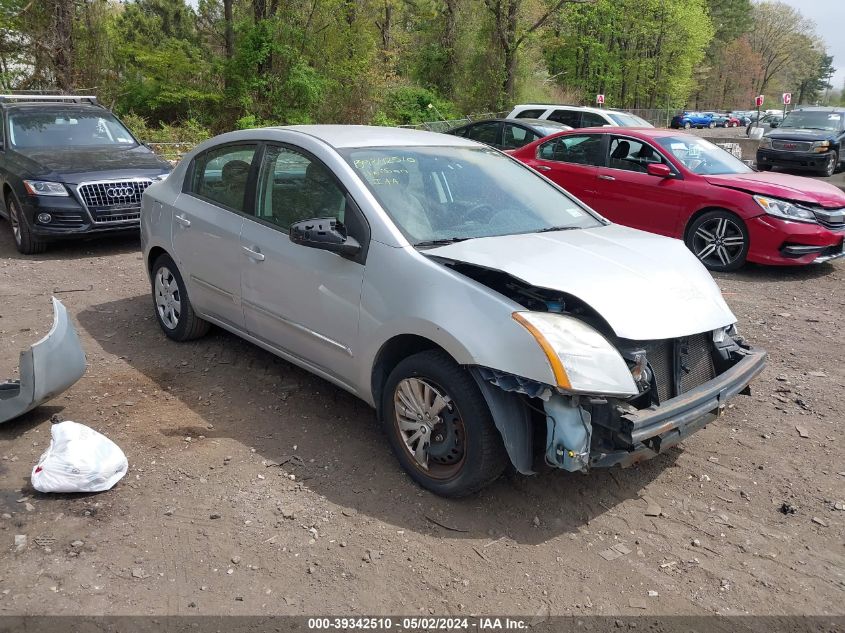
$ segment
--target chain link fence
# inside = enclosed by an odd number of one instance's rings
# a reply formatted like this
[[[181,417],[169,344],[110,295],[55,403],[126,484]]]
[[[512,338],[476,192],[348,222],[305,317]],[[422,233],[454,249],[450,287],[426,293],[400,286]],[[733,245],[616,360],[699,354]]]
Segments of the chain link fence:
[[[505,118],[510,112],[510,110],[500,112],[493,112],[479,113],[468,115],[462,118],[427,122],[417,124],[401,125],[397,127],[408,129],[414,129],[437,132],[444,132],[475,121],[494,118]]]

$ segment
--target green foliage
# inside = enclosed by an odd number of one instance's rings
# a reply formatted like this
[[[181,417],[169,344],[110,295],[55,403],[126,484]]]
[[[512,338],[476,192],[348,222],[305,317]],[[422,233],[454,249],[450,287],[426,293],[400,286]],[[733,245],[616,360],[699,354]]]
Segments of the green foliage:
[[[177,125],[161,123],[156,126],[151,126],[145,118],[133,113],[128,113],[120,117],[122,121],[138,139],[144,142],[157,143],[183,143],[193,145],[209,138],[213,135],[209,129],[192,118]]]
[[[460,116],[459,110],[450,102],[441,98],[435,93],[428,89],[410,86],[401,86],[388,92],[383,100],[381,109],[374,115],[374,121],[380,125],[396,125],[417,124],[428,121],[456,119]]]

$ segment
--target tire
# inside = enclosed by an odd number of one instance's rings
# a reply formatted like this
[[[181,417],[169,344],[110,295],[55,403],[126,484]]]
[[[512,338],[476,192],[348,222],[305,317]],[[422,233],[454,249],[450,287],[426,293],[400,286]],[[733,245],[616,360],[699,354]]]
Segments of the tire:
[[[757,170],[761,172],[768,172],[772,170],[772,166],[770,165],[762,165],[758,164],[757,166]]]
[[[689,130],[691,127],[691,123],[689,122],[685,122],[683,125],[684,129]]]
[[[151,289],[154,311],[157,320],[164,333],[171,339],[182,342],[199,338],[207,334],[210,328],[210,323],[196,315],[190,302],[183,279],[175,263],[169,255],[163,253],[155,261],[152,268]]]
[[[732,212],[725,210],[714,210],[698,216],[688,227],[685,241],[688,247],[709,270],[721,272],[734,271],[742,267],[745,263],[750,244],[748,231],[742,219]]]
[[[20,210],[20,206],[14,194],[11,192],[7,198],[6,203],[10,228],[14,239],[17,250],[22,254],[30,255],[44,253],[47,247],[47,242],[38,238],[33,235],[24,215]]]
[[[480,490],[502,474],[509,462],[502,440],[485,400],[472,376],[442,350],[428,350],[406,358],[395,367],[385,382],[379,415],[391,446],[401,465],[414,481],[424,488],[444,497],[461,497]],[[428,422],[419,414],[415,416],[415,404],[434,402],[436,407],[438,400],[444,403]],[[421,450],[423,461],[413,455],[427,439]]]
[[[716,126],[715,122],[711,121],[708,125],[709,130],[710,129],[714,129]]]
[[[827,177],[833,176],[839,166],[839,157],[838,153],[834,150],[829,156],[828,161],[825,168],[819,171],[820,175]]]

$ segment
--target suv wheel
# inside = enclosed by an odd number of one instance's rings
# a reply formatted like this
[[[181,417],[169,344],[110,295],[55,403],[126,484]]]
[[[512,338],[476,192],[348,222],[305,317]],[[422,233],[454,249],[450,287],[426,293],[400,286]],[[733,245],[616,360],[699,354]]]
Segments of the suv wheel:
[[[749,236],[744,223],[737,215],[725,210],[717,210],[702,214],[688,228],[686,242],[690,249],[708,269],[715,271],[733,271],[739,269],[745,262],[749,246]]]
[[[189,299],[184,282],[175,263],[169,255],[161,254],[154,263],[152,270],[152,296],[156,318],[161,328],[169,338],[179,341],[186,341],[202,337],[209,331],[210,327],[209,323],[195,314]]]
[[[21,253],[29,255],[34,254],[39,254],[45,252],[47,245],[45,241],[39,239],[32,235],[30,228],[13,193],[10,193],[7,199],[7,206],[9,222],[17,250]]]
[[[820,172],[822,176],[830,177],[834,175],[839,165],[839,158],[838,153],[834,150],[829,154],[828,159],[824,168]]]
[[[403,468],[421,486],[437,494],[448,497],[466,496],[482,488],[500,476],[509,462],[501,437],[493,422],[489,408],[472,376],[441,350],[431,350],[416,354],[401,361],[389,375],[383,391],[380,414],[392,448]]]

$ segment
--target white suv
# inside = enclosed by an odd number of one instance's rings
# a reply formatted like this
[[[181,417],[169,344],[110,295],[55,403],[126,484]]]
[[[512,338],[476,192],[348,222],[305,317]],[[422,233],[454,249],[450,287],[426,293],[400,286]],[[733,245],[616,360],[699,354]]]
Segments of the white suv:
[[[545,119],[559,122],[575,128],[608,126],[613,127],[654,127],[649,122],[633,114],[618,110],[566,105],[540,104],[525,104],[515,106],[506,118],[520,118]]]

